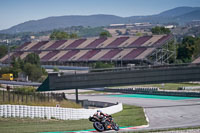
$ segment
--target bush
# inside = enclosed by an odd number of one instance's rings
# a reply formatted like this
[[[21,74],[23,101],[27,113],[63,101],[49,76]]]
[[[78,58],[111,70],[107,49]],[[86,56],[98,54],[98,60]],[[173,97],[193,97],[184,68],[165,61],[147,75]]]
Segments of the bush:
[[[112,63],[108,63],[98,62],[94,64],[94,68],[98,68],[96,69],[101,68],[113,68],[114,66],[114,64]]]

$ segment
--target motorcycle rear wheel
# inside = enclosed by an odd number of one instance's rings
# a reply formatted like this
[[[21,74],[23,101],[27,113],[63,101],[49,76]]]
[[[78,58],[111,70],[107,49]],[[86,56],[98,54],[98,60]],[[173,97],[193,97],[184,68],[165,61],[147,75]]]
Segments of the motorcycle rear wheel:
[[[97,131],[102,132],[105,130],[104,126],[99,122],[95,122],[94,121],[93,126]]]

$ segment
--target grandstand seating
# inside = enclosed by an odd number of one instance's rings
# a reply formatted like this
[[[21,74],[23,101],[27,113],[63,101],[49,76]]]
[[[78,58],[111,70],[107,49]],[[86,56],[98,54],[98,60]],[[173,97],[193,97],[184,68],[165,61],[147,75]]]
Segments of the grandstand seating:
[[[128,39],[119,45],[118,47],[126,47],[133,42],[139,38],[138,36],[132,36],[134,37],[129,37],[129,39]]]
[[[125,49],[123,50],[115,56],[111,59],[113,60],[121,60],[122,58],[133,50],[133,48],[128,48],[130,49]]]
[[[94,38],[90,38],[88,39],[78,46],[77,48],[85,48],[96,39]]]
[[[31,52],[24,52],[21,56],[20,54],[20,58],[23,59]]]
[[[24,53],[20,51],[20,52],[11,53],[10,56],[10,61],[14,58],[19,57]],[[7,57],[3,62],[3,63],[7,63],[9,60],[8,55]]]
[[[100,39],[96,39],[87,46],[85,47],[88,48],[95,48],[100,44],[104,42],[107,38],[98,38]]]
[[[68,52],[64,55],[57,60],[59,61],[68,61],[68,59],[69,59],[80,51],[81,50],[72,50]]]
[[[149,46],[153,45],[156,41],[160,39],[162,36],[158,35],[153,35],[155,36],[151,36],[153,37],[151,38],[141,45],[142,46]]]
[[[154,48],[147,48],[147,49],[135,58],[136,59],[144,59],[146,57],[156,49]]]
[[[38,54],[42,62],[50,62],[55,61],[59,62],[82,61],[82,62],[86,61],[104,61],[119,60],[128,61],[144,59],[153,52],[156,48],[161,46],[171,39],[172,35],[154,35],[152,36],[141,36],[143,37],[136,36],[132,36],[126,37],[128,36],[105,38],[98,38],[78,39],[74,39],[55,41],[28,42],[23,44],[23,45],[16,49],[16,51],[10,53],[10,58],[15,57],[19,57],[23,59],[29,53],[33,52]],[[0,62],[4,63],[8,61],[8,55],[7,55],[0,59]]]
[[[85,39],[79,39],[75,41],[65,48],[72,48],[70,49],[75,48],[85,41],[87,40]]]
[[[116,47],[118,46],[128,39],[130,37],[122,37],[118,38],[112,42],[108,45],[105,47],[109,48]]]
[[[160,46],[161,45],[172,36],[168,35],[164,35],[166,36],[163,36],[157,41],[152,45],[154,46]]]
[[[58,51],[53,51],[51,52],[50,52],[43,57],[42,56],[41,61],[47,61],[60,52]]]
[[[8,58],[8,54],[6,55],[2,58],[1,57],[0,62],[5,63],[7,63],[4,61]],[[13,52],[12,53],[11,51],[10,56],[12,56]]]
[[[17,48],[15,49],[17,50],[21,50],[25,47],[31,43],[32,42],[25,42],[24,44]]]
[[[87,61],[88,60],[99,52],[101,51],[99,50],[92,50],[88,52],[78,59],[80,61]]]
[[[70,58],[69,59],[69,60],[76,61],[90,50],[80,50],[78,53]]]
[[[57,41],[47,48],[47,50],[55,50],[56,49],[67,41],[68,40],[59,40]]]
[[[105,49],[107,50],[101,50],[95,55],[88,60],[92,61],[99,61],[100,58],[110,51],[111,50]]]
[[[38,43],[39,42],[32,42],[30,43],[21,49],[22,50],[26,51],[27,50],[28,50],[32,47]]]
[[[40,60],[42,58],[50,52],[48,51],[44,51],[40,53],[39,54]]]
[[[146,48],[138,48],[133,50],[125,56],[124,55],[123,60],[132,60],[138,56],[140,54],[146,50]]]
[[[63,44],[56,49],[64,49],[65,48],[75,41],[77,40],[71,39],[69,40],[68,40]]]
[[[31,48],[28,49],[30,50],[38,50],[40,47],[49,42],[50,41],[43,41],[39,42],[31,47]]]
[[[50,46],[55,43],[54,39],[53,41],[50,41],[44,45],[39,48],[39,50],[45,50]]]
[[[192,62],[193,63],[200,63],[200,57],[199,57]]]
[[[50,59],[49,61],[57,61],[57,60],[68,52],[70,51],[60,51],[60,52]]]
[[[136,40],[129,45],[128,44],[129,48],[131,46],[140,46],[152,37],[153,36],[145,36],[141,37]]]
[[[104,42],[98,45],[97,48],[104,48],[116,39],[117,38],[107,38]]]
[[[101,60],[105,60],[103,61],[107,60],[110,60],[116,55],[122,51],[121,49],[113,49],[115,50],[111,50],[106,54],[99,59]]]

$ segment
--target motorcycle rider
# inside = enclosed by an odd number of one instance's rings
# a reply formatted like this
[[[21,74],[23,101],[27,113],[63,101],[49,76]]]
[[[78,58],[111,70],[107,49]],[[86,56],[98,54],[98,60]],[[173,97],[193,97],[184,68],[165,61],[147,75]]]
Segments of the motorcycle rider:
[[[108,114],[104,113],[100,110],[96,110],[98,111],[93,115],[97,116],[100,120],[103,118],[108,116]]]
[[[103,123],[105,123],[107,120],[109,123],[110,124],[109,120],[110,121],[109,117],[111,117],[111,115],[109,115],[105,113],[104,114],[101,110],[97,110],[97,111],[94,115]]]

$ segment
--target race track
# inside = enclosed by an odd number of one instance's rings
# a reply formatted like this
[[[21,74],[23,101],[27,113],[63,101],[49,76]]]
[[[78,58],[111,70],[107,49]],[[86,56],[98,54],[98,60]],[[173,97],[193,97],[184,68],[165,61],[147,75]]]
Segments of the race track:
[[[174,100],[175,99],[165,98],[163,100],[161,96],[161,98],[157,98],[153,97],[154,98],[136,97],[129,97],[121,95],[119,97],[117,96],[102,95],[98,94],[100,95],[79,95],[79,99],[86,99],[96,101],[101,101],[117,103],[115,102],[121,102],[124,104],[134,105],[143,107],[147,116],[149,120],[149,124],[150,126],[146,129],[159,129],[172,128],[185,127],[200,126],[200,112],[199,114],[200,106],[200,99],[196,98],[178,98]],[[65,95],[70,99],[75,99],[75,95]]]

